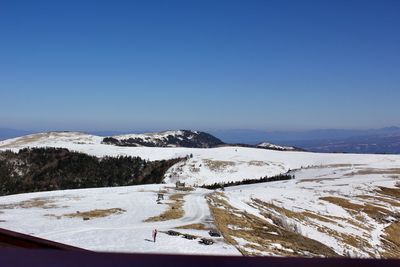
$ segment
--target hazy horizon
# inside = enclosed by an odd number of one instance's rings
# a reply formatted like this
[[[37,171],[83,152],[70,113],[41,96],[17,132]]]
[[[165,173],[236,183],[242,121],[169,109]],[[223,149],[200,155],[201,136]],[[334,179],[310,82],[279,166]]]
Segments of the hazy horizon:
[[[80,132],[94,133],[99,132],[134,133],[159,132],[165,131],[184,130],[190,130],[207,132],[209,131],[213,132],[218,131],[241,131],[268,132],[294,132],[292,133],[299,132],[326,131],[361,131],[378,130],[394,128],[400,128],[400,126],[394,125],[388,125],[383,127],[369,128],[322,128],[300,129],[292,129],[288,128],[278,129],[267,129],[245,128],[217,128],[213,129],[193,128],[158,128],[140,129],[134,128],[128,129],[117,129],[107,128],[91,129],[69,128],[45,128],[47,127],[39,128],[16,128],[4,126],[0,125],[0,130],[11,130],[31,132],[49,132],[53,131],[56,132],[58,131],[75,132],[73,131]]]

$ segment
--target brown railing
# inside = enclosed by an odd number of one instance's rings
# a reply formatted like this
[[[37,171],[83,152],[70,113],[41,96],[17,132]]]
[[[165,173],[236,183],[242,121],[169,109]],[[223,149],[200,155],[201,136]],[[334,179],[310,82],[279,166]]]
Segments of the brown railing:
[[[336,266],[341,267],[400,267],[400,260],[384,260],[362,259],[338,258],[295,258],[273,257],[252,257],[230,256],[196,256],[182,255],[148,254],[97,253],[31,236],[14,232],[7,230],[0,229],[0,241],[3,246],[0,250],[0,267],[23,267],[72,267],[83,266],[88,267],[92,266],[103,267],[153,266],[160,267],[187,267],[191,266],[206,267],[222,267],[227,266],[242,267],[259,267],[263,266],[274,267],[332,267]]]
[[[83,251],[83,249],[51,241],[45,239],[39,238],[33,236],[20,233],[0,228],[0,248],[23,248],[46,249],[68,250],[79,251]]]

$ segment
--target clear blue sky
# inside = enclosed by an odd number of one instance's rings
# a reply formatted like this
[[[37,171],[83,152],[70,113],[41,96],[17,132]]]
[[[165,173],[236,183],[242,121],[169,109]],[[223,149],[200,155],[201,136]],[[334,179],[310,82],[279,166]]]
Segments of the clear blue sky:
[[[248,128],[265,130],[327,128],[370,128],[400,124],[400,1],[204,1],[151,1],[39,1],[2,0],[0,4],[0,127],[27,129],[112,130],[152,130],[181,128],[210,129]]]

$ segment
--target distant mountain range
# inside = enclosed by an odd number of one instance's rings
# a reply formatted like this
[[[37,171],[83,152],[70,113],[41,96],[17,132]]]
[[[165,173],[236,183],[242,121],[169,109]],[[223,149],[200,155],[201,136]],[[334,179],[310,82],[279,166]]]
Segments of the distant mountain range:
[[[20,130],[8,128],[0,128],[0,140],[3,140],[16,137],[22,136],[33,133],[33,131]]]
[[[230,143],[239,143],[256,144],[265,140],[268,140],[276,143],[289,141],[318,140],[336,140],[343,139],[355,136],[377,135],[400,134],[400,127],[391,126],[393,127],[388,127],[376,129],[357,130],[345,129],[322,129],[303,131],[268,131],[245,129],[221,130],[210,130],[208,132],[216,136],[225,142]]]
[[[391,134],[386,134],[378,135],[364,135],[356,136],[335,140],[315,140],[293,141],[288,141],[284,143],[295,146],[299,146],[309,151],[320,152],[335,152],[358,153],[370,153],[393,154],[400,154],[400,134],[395,135]]]
[[[334,152],[357,153],[381,153],[400,154],[400,127],[393,126],[384,128],[363,130],[331,129],[326,129],[306,131],[274,131],[244,130],[234,130],[212,131],[210,132],[227,143],[239,143],[256,144],[265,140],[282,145],[299,147],[308,151],[321,152]]]

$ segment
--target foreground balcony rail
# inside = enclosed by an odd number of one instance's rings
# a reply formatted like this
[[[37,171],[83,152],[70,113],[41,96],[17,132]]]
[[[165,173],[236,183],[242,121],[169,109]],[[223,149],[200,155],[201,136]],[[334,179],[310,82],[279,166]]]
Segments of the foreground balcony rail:
[[[209,267],[213,266],[220,267],[226,266],[245,267],[256,267],[260,266],[283,267],[295,266],[296,267],[331,267],[335,266],[344,267],[356,267],[360,266],[371,267],[400,267],[400,260],[353,259],[347,258],[296,258],[274,257],[251,257],[229,256],[202,256],[180,255],[156,254],[140,254],[110,253],[94,252],[63,244],[3,229],[0,229],[0,267],[14,266],[45,267],[55,266],[59,267],[94,266],[102,267],[131,266],[189,267],[187,266]]]

